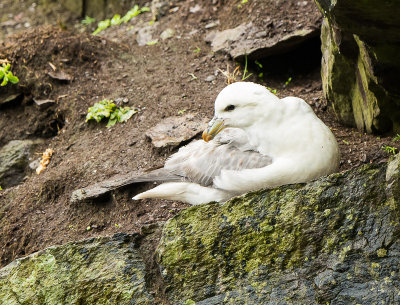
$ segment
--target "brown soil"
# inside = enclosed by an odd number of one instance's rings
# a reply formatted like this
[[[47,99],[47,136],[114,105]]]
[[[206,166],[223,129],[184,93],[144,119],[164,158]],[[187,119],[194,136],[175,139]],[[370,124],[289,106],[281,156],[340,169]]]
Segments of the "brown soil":
[[[15,105],[0,109],[0,147],[13,139],[44,138],[46,142],[37,149],[38,155],[47,148],[54,149],[54,155],[47,169],[40,175],[29,173],[23,184],[0,191],[0,265],[4,265],[17,258],[52,245],[102,235],[110,235],[118,232],[137,233],[143,226],[167,220],[188,205],[164,200],[131,201],[131,196],[145,186],[139,184],[136,189],[125,189],[115,193],[110,201],[73,204],[69,201],[72,191],[103,180],[117,174],[139,171],[161,165],[173,151],[157,151],[145,136],[145,131],[166,117],[174,116],[183,111],[199,117],[212,117],[214,98],[225,85],[225,77],[219,72],[211,83],[204,80],[209,76],[214,75],[218,69],[226,70],[227,64],[233,69],[236,64],[224,54],[212,54],[209,46],[204,41],[205,25],[218,19],[220,23],[217,29],[226,29],[250,21],[268,28],[270,35],[293,30],[301,24],[319,24],[321,17],[313,1],[251,1],[238,9],[239,0],[211,1],[183,1],[178,2],[179,10],[159,19],[154,34],[158,34],[168,27],[176,29],[175,37],[151,46],[138,46],[135,40],[136,33],[131,27],[139,28],[148,24],[151,14],[142,14],[129,24],[107,30],[99,37],[77,31],[67,31],[51,26],[41,27],[10,36],[0,49],[0,58],[7,58],[13,63],[13,71],[21,80],[17,87],[8,86],[9,90],[15,90],[24,94],[24,98]],[[396,146],[391,137],[378,137],[361,133],[352,128],[340,126],[323,97],[320,78],[320,54],[318,41],[314,41],[295,52],[263,61],[263,71],[251,63],[252,76],[248,79],[276,89],[280,97],[292,95],[301,97],[311,104],[320,118],[330,126],[338,139],[342,154],[341,171],[366,163],[384,161],[390,156],[381,149],[382,145]],[[84,123],[88,107],[105,98],[129,98],[127,105],[141,109],[127,122],[107,129],[104,124]],[[68,83],[53,79],[47,74],[53,70],[52,66],[73,76],[74,80]],[[31,98],[56,100],[55,104],[45,109],[36,107]],[[197,14],[188,11],[197,4],[203,9]],[[261,72],[265,73],[262,79],[256,76]],[[293,81],[284,85],[290,76]],[[37,19],[30,24],[39,24]],[[194,52],[198,47],[202,51]]]

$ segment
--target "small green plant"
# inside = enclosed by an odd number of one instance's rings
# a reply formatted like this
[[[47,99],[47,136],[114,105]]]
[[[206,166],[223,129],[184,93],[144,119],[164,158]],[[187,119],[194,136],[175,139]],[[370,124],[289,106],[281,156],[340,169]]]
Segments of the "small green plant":
[[[131,9],[122,17],[118,14],[114,15],[113,18],[104,20],[99,22],[98,25],[97,29],[91,34],[96,35],[111,26],[121,25],[119,24],[124,23],[125,23],[129,22],[132,18],[144,12],[149,12],[151,8],[145,7],[140,8],[138,7],[140,6],[136,5]]]
[[[247,67],[248,63],[247,58],[247,54],[245,57],[245,65],[243,73],[242,80],[243,81],[250,77],[253,74],[251,73],[247,75],[246,75],[248,72]]]
[[[240,9],[241,7],[242,9],[242,5],[247,3],[249,1],[247,0],[241,0],[237,7]]]
[[[277,93],[277,89],[273,89],[269,87],[267,87],[268,90],[274,94],[277,95],[278,91]]]
[[[393,141],[400,141],[400,134],[397,134],[393,139]]]
[[[255,64],[259,67],[258,68],[262,69],[263,67],[263,66],[259,61],[255,60]]]
[[[182,109],[178,111],[178,115],[183,115],[186,111],[186,109]]]
[[[104,119],[108,119],[107,128],[114,126],[118,122],[122,123],[127,121],[134,114],[139,111],[136,109],[132,109],[129,107],[123,107],[119,108],[114,104],[112,100],[103,100],[95,104],[88,109],[88,113],[86,117],[86,122],[92,120],[96,120],[98,123]]]
[[[149,46],[156,45],[158,42],[158,40],[151,40],[153,41],[149,41],[145,44]]]
[[[396,153],[397,148],[396,147],[392,147],[387,145],[383,145],[382,148],[386,153],[395,155]]]
[[[192,52],[196,53],[200,53],[201,52],[201,48],[198,47]]]
[[[347,145],[351,144],[347,141],[345,140],[344,140],[342,140],[343,143]]]
[[[1,192],[2,188],[0,185],[0,190]]]
[[[286,87],[291,83],[292,79],[292,77],[289,77],[287,81],[285,82],[284,87]]]
[[[110,19],[105,19],[107,20],[100,21],[98,24],[98,26],[96,30],[91,34],[96,35],[100,32],[108,28],[111,24],[111,23]]]
[[[86,15],[85,19],[81,20],[81,23],[85,25],[89,25],[95,22],[96,20],[97,19],[87,16]]]
[[[17,77],[10,71],[11,65],[8,63],[3,63],[1,67],[0,65],[0,82],[2,79],[1,86],[3,86],[7,85],[8,82],[11,82],[13,84],[17,84],[19,81],[18,77]]]

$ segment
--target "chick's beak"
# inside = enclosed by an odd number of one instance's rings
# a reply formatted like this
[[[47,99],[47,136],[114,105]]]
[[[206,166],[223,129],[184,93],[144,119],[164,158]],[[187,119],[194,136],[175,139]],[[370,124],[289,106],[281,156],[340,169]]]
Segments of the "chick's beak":
[[[209,122],[209,123],[207,128],[204,131],[202,135],[202,137],[205,142],[209,142],[211,140],[221,131],[227,126],[224,125],[224,121],[223,119],[219,119],[215,117]]]

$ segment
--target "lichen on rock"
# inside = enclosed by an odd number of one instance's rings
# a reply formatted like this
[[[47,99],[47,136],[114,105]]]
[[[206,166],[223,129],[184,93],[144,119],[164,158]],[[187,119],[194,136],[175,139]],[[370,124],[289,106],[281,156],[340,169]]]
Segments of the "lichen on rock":
[[[106,237],[94,238],[79,242],[75,242],[60,246],[54,246],[13,262],[0,270],[0,301],[1,305],[16,304],[134,304],[153,304],[153,298],[146,289],[144,277],[145,273],[145,268],[142,258],[135,247],[135,236],[123,234],[117,234],[112,237]]]
[[[393,189],[399,182],[399,168],[397,160],[397,167],[392,164],[391,184],[386,183],[386,168],[384,164],[363,166],[355,170],[329,176],[307,184],[301,184],[254,192],[231,200],[224,204],[212,203],[186,209],[166,224],[158,250],[159,261],[170,301],[174,304],[182,304],[187,300],[193,300],[200,304],[340,304],[369,304],[384,299],[393,304],[400,301],[399,291],[398,264],[400,245],[396,237],[399,233],[399,201]]]
[[[400,92],[397,81],[400,70],[400,62],[398,58],[400,38],[399,31],[400,23],[398,18],[391,18],[400,12],[400,4],[395,1],[388,1],[384,3],[380,1],[327,1],[317,0],[316,3],[325,17],[322,28],[321,35],[323,57],[322,62],[322,78],[324,93],[327,99],[332,105],[340,121],[345,124],[355,126],[360,130],[379,133],[391,131],[400,132]]]

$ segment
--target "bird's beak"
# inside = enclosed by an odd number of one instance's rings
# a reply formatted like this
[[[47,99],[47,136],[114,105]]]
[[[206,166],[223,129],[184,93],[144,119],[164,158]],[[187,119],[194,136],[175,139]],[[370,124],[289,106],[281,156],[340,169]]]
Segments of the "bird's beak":
[[[215,117],[209,122],[209,123],[207,128],[204,131],[202,135],[202,137],[205,142],[209,142],[211,140],[221,131],[227,126],[224,125],[224,121],[223,119],[219,119]]]

